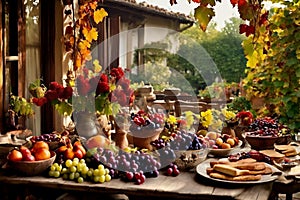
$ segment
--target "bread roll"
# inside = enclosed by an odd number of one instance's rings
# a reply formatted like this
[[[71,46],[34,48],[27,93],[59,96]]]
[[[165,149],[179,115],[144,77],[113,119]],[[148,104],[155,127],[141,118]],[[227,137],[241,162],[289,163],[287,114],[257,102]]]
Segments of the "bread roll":
[[[216,164],[213,166],[213,170],[219,172],[223,173],[227,175],[233,176],[237,176],[249,174],[249,170],[244,170],[238,169],[229,165],[225,164]]]
[[[261,175],[243,175],[237,176],[235,177],[231,176],[216,172],[212,172],[214,173],[209,173],[210,177],[220,179],[232,181],[257,181],[261,179]]]
[[[266,168],[265,163],[261,162],[256,162],[258,163],[230,163],[230,165],[236,168],[241,169],[255,171],[264,170]]]

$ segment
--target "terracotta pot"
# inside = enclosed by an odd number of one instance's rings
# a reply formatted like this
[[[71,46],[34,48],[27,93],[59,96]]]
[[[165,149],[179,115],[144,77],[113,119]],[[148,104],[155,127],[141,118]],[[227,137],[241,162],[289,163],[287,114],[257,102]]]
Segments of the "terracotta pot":
[[[116,126],[116,132],[114,138],[114,140],[116,144],[119,148],[124,150],[127,146],[128,148],[129,143],[127,137],[128,131],[126,129],[122,128],[121,128],[118,126]]]
[[[221,134],[225,134],[230,135],[233,137],[236,137],[235,130],[232,128],[228,126],[224,127],[223,126],[221,133]]]
[[[155,140],[159,138],[160,134],[161,133],[163,129],[161,128],[157,129],[143,129],[139,131],[137,130],[130,130],[129,134],[128,135],[128,141],[134,145],[135,146],[141,148],[145,148],[151,150],[153,150],[154,149],[150,142]]]

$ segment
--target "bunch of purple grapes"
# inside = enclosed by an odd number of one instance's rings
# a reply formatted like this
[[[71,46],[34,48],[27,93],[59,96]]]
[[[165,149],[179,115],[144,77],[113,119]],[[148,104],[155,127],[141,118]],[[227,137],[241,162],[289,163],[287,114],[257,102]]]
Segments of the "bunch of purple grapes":
[[[152,141],[149,143],[157,149],[160,149],[166,146],[166,141],[164,139],[160,138],[158,139],[157,139],[153,141]]]
[[[205,148],[205,145],[203,145],[203,141],[199,140],[199,138],[195,135],[194,134],[194,138],[191,145],[190,145],[188,149],[191,150],[199,150]]]
[[[250,125],[249,128],[249,132],[251,135],[270,136],[278,136],[280,131],[281,130],[283,126],[277,121],[279,120],[272,119],[268,117],[264,117],[266,118],[258,118],[253,121]]]
[[[187,132],[183,130],[179,131],[178,131],[174,137],[169,141],[170,145],[170,148],[174,150],[186,150],[193,146],[193,141],[196,136],[194,133]]]
[[[124,177],[124,173],[130,172],[134,173],[138,172],[142,172],[147,177],[154,177],[159,174],[158,170],[161,166],[160,162],[153,156],[149,154],[139,151],[134,152],[136,153],[128,153],[120,150],[116,153],[109,149],[105,149],[100,147],[93,150],[92,154],[89,149],[87,155],[88,156],[87,161],[88,165],[96,166],[101,163],[110,169],[110,174],[112,178],[116,178],[123,175]]]
[[[62,138],[58,135],[54,133],[50,133],[48,134],[44,134],[37,136],[32,136],[30,139],[32,143],[35,143],[37,141],[52,142],[59,142],[61,139]]]
[[[176,164],[170,163],[168,167],[167,168],[166,175],[171,176],[178,176],[180,174],[180,170],[178,168]]]

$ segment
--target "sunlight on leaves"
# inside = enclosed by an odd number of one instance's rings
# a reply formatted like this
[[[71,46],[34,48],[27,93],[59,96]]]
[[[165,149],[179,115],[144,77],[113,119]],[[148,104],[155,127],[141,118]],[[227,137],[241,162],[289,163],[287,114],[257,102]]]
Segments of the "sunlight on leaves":
[[[96,28],[91,28],[89,31],[88,29],[84,27],[82,31],[82,32],[84,36],[88,42],[92,42],[92,40],[97,40],[98,36],[98,32],[97,32]]]
[[[101,23],[105,17],[109,15],[108,14],[103,8],[100,9],[95,11],[94,14],[94,20],[97,25],[100,21]]]

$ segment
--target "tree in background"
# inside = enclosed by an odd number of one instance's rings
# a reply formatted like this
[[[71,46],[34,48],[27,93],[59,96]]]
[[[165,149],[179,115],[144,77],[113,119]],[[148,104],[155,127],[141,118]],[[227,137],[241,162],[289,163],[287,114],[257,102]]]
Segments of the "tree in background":
[[[243,52],[242,41],[246,38],[239,33],[239,27],[241,20],[237,18],[231,18],[229,22],[227,22],[224,28],[220,31],[217,30],[215,24],[211,24],[205,32],[201,31],[197,26],[194,26],[181,33],[181,45],[177,55],[172,55],[168,57],[168,66],[173,68],[182,73],[194,88],[194,92],[198,92],[199,89],[203,89],[207,85],[212,84],[215,80],[217,72],[212,70],[212,66],[210,64],[198,66],[194,66],[183,58],[179,56],[184,52],[195,52],[199,51],[199,43],[212,59],[216,66],[222,78],[228,82],[240,82],[240,79],[245,77],[246,59]],[[202,63],[203,58],[200,51],[198,55],[197,53],[185,54],[188,61],[189,60],[197,61],[195,63]],[[206,74],[206,80],[204,80],[201,74]],[[200,73],[195,69],[199,67],[201,69]],[[182,85],[179,81],[175,86],[180,86]],[[187,40],[191,38],[194,40]]]
[[[215,81],[217,73],[220,73],[221,77],[228,82],[240,82],[240,79],[245,77],[245,72],[246,60],[243,53],[243,49],[241,44],[244,38],[243,36],[239,34],[239,26],[240,20],[236,18],[232,18],[225,26],[221,31],[216,29],[216,24],[210,24],[206,32],[201,31],[196,25],[179,34],[180,46],[176,54],[172,54],[163,50],[166,48],[164,44],[151,44],[147,45],[142,49],[136,50],[135,57],[135,65],[137,65],[138,59],[138,54],[143,54],[144,63],[151,63],[155,65],[158,63],[162,63],[157,66],[156,71],[164,72],[163,65],[172,72],[169,76],[165,76],[161,79],[154,76],[161,76],[163,73],[150,73],[151,70],[148,64],[141,67],[137,76],[133,75],[131,77],[132,82],[140,82],[144,80],[160,80],[160,82],[150,83],[153,85],[158,84],[166,86],[172,86],[180,88],[184,92],[197,95],[199,90],[204,89],[206,85],[210,85]],[[212,65],[216,65],[218,70],[214,71]],[[194,65],[188,61],[194,61],[196,66],[192,66]],[[183,81],[187,81],[189,82],[183,85]],[[201,75],[205,74],[205,80]],[[200,45],[202,49],[198,50]],[[150,75],[154,77],[149,77]]]

